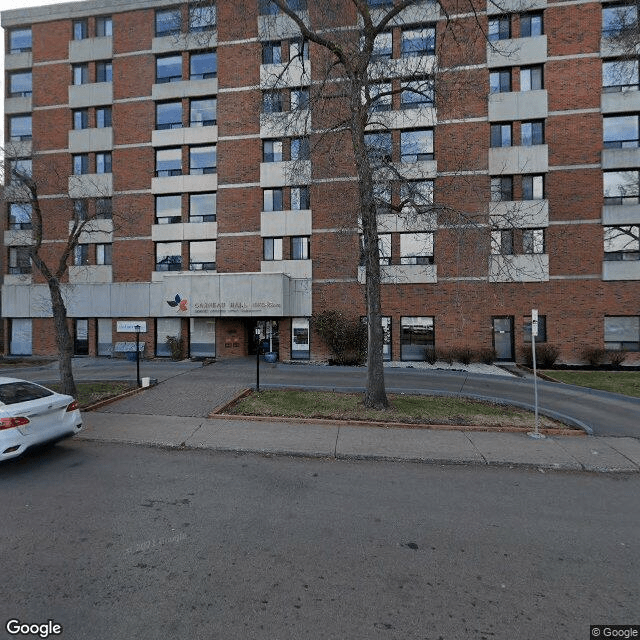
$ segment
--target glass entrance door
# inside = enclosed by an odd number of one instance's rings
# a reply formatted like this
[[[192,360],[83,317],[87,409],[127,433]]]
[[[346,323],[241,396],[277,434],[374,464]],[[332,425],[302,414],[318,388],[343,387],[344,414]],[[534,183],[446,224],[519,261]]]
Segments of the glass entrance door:
[[[514,359],[513,348],[513,317],[495,317],[493,320],[493,342],[497,360],[510,361]]]
[[[88,355],[89,351],[88,346],[88,319],[75,319],[75,326],[74,355]]]

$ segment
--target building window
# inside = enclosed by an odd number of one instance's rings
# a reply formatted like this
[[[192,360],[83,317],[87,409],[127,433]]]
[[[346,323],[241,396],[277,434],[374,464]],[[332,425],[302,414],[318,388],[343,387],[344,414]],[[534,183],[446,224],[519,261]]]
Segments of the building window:
[[[178,129],[182,127],[182,102],[181,100],[156,104],[156,130]]]
[[[520,16],[520,38],[540,36],[544,34],[543,18],[543,14],[539,12],[535,13],[525,13]]]
[[[401,317],[401,334],[400,338],[401,356],[401,360],[406,361],[423,361],[427,360],[428,353],[435,349],[434,332],[434,317]]]
[[[602,14],[602,37],[613,38],[621,37],[627,34],[631,35],[637,33],[638,21],[637,8],[635,4],[621,4],[617,5],[612,5],[603,7]]]
[[[380,265],[391,265],[391,260],[392,252],[391,234],[378,234],[378,253]],[[364,240],[361,236],[361,257],[360,264],[365,266],[364,244]]]
[[[310,143],[308,137],[304,136],[305,137],[293,138],[291,140],[291,160],[295,161],[298,160],[304,160],[302,161],[310,160]]]
[[[390,183],[373,183],[373,193],[376,209],[376,215],[387,215],[391,214],[392,198],[392,191]]]
[[[158,149],[156,152],[156,176],[160,177],[175,176],[182,175],[182,149],[180,147],[176,148]]]
[[[217,150],[216,145],[209,145],[205,146],[190,147],[189,151],[190,157],[190,175],[196,175],[213,174],[217,172]]]
[[[297,89],[291,89],[291,110],[305,110],[309,108],[309,104],[310,98],[309,89],[305,88],[301,88]]]
[[[83,63],[81,64],[76,64],[72,65],[72,81],[73,85],[81,85],[89,83],[89,68],[87,63]]]
[[[14,116],[10,116],[9,121],[9,136],[11,141],[24,141],[32,139],[32,115],[16,115]]]
[[[401,131],[400,141],[401,147],[401,162],[409,163],[413,163],[422,161],[433,160],[433,129],[426,129],[424,130]]]
[[[96,219],[112,219],[113,215],[112,200],[111,198],[98,198],[96,201]]]
[[[369,160],[373,166],[378,166],[386,162],[390,162],[392,154],[392,138],[391,133],[370,133],[365,135],[365,145]]]
[[[499,16],[488,19],[488,41],[494,41],[512,38],[511,37],[511,21],[510,16]]]
[[[526,67],[522,67],[520,71],[520,91],[522,92],[543,89],[543,67],[538,65],[539,66]]]
[[[522,233],[523,254],[546,254],[545,237],[545,229],[525,229]]]
[[[192,99],[190,102],[190,127],[201,126],[211,126],[217,123],[217,98],[205,98],[203,99]]]
[[[263,257],[264,261],[278,261],[282,260],[282,238],[263,238]]]
[[[526,175],[522,177],[522,200],[540,200],[544,199],[544,175]]]
[[[269,0],[259,0],[259,14],[263,16],[273,15],[277,15],[279,12],[279,7]]]
[[[72,156],[73,170],[73,175],[83,175],[89,173],[89,154],[75,154]]]
[[[88,24],[86,19],[82,19],[78,20],[73,20],[73,40],[82,40],[88,38]]]
[[[393,6],[393,0],[367,0],[367,6],[376,8],[379,7],[383,7],[387,6],[388,7]]]
[[[263,163],[282,162],[283,158],[283,142],[280,140],[263,140]]]
[[[531,146],[544,144],[544,121],[539,121],[523,122],[521,125],[521,146]]]
[[[80,130],[88,128],[88,109],[77,109],[72,111],[73,123],[73,130]]]
[[[603,136],[604,148],[634,148],[639,146],[639,122],[638,115],[627,115],[623,116],[603,117]]]
[[[113,75],[112,72],[112,61],[102,61],[96,63],[96,82],[112,82]]]
[[[155,37],[172,36],[178,35],[181,31],[181,12],[179,8],[171,8],[169,9],[157,10],[155,14]]]
[[[310,344],[309,339],[310,333],[309,320],[306,318],[292,318],[291,325],[291,335],[292,339],[291,354],[291,359],[310,359]]]
[[[181,242],[160,242],[156,244],[156,271],[182,271],[182,247]]]
[[[96,173],[100,174],[111,173],[112,171],[112,156],[111,152],[101,152],[96,154]]]
[[[372,61],[379,60],[384,60],[391,59],[392,55],[392,33],[390,32],[382,32],[375,36],[372,50],[371,59]]]
[[[105,16],[101,17],[96,17],[96,37],[111,37],[113,34],[113,22],[111,16]]]
[[[640,189],[640,172],[637,170],[629,171],[611,171],[603,173],[604,201],[604,205],[633,205],[639,203]]]
[[[542,315],[538,315],[538,330],[537,335],[535,338],[536,343],[547,342],[546,316]],[[531,334],[532,320],[530,316],[524,318],[523,329],[523,341],[526,343],[530,343],[532,338]]]
[[[182,80],[182,55],[171,55],[156,58],[156,83],[164,83],[180,81]]]
[[[189,242],[189,271],[216,271],[216,240],[208,240],[206,241],[195,241]]]
[[[495,230],[491,231],[491,253],[494,255],[513,255],[514,251],[513,246],[513,230],[508,229],[506,230]]]
[[[282,48],[280,40],[275,42],[262,42],[262,64],[282,64]]]
[[[640,260],[640,227],[637,225],[623,225],[621,226],[614,226],[604,227],[604,261],[633,261]]]
[[[306,236],[297,236],[291,238],[291,260],[308,260],[310,257],[310,238]]]
[[[9,86],[8,97],[28,97],[32,96],[32,71],[20,71],[8,74],[8,82]]]
[[[432,80],[413,80],[401,83],[401,93],[400,97],[401,109],[413,109],[433,106],[434,102],[434,85]]]
[[[604,318],[604,334],[605,348],[612,350],[640,351],[640,316],[610,316]]]
[[[490,93],[511,92],[511,69],[502,70],[492,71],[489,76],[490,80]]]
[[[299,187],[291,187],[291,210],[307,210],[311,208],[310,201],[310,190],[308,186],[303,186]]]
[[[87,199],[74,199],[73,202],[73,217],[76,222],[81,222],[87,219],[88,215],[88,203]]]
[[[9,230],[25,230],[32,229],[32,214],[33,208],[31,203],[10,203],[8,208],[9,216]]]
[[[217,54],[215,50],[211,52],[191,54],[190,61],[190,79],[208,79],[217,77]]]
[[[179,223],[182,221],[181,214],[181,195],[164,195],[155,197],[155,208],[156,224],[170,224]]]
[[[27,247],[9,247],[9,273],[13,275],[23,275],[30,274],[32,270],[30,255],[30,249]]]
[[[491,132],[490,140],[490,144],[492,148],[504,147],[508,147],[512,145],[512,124],[497,124],[491,125],[490,134]]]
[[[112,265],[112,246],[111,242],[106,244],[96,244],[96,265]]]
[[[282,91],[278,90],[272,90],[262,92],[262,110],[265,114],[283,112],[283,98]]]
[[[309,42],[300,38],[296,38],[289,41],[289,60],[301,59],[302,60],[309,60]]]
[[[74,249],[74,266],[85,266],[89,264],[89,244],[78,244]]]
[[[429,27],[415,28],[402,30],[401,43],[401,53],[402,57],[409,57],[430,55],[434,55],[435,51],[435,27],[431,26]]]
[[[32,159],[22,158],[21,159],[9,160],[8,163],[8,169],[11,183],[14,184],[21,181],[32,178],[33,173],[32,170]]]
[[[217,12],[216,5],[212,2],[208,2],[203,5],[193,6],[189,7],[189,32],[193,33],[205,31],[210,29],[214,29],[217,25]]]
[[[9,30],[9,53],[12,54],[27,52],[32,52],[32,32],[31,28],[19,28]]]
[[[96,107],[96,128],[108,128],[112,126],[112,109],[109,105],[108,107]]]
[[[422,214],[432,210],[434,187],[434,182],[431,180],[423,181],[406,181],[401,183],[400,194],[401,199],[400,208],[403,215],[413,216],[417,214]]]
[[[634,90],[638,90],[639,81],[638,60],[622,60],[604,61],[602,66],[603,88],[603,92],[617,92]]]
[[[211,193],[206,193],[190,194],[189,199],[189,222],[193,223],[216,222],[217,193],[213,192]]]
[[[405,265],[422,265],[433,264],[434,242],[433,233],[423,232],[418,233],[400,233],[400,264]]]
[[[373,83],[368,86],[369,94],[369,112],[388,111],[392,110],[392,87],[391,83]]]
[[[277,211],[281,211],[284,209],[283,200],[283,188],[275,188],[273,189],[263,189],[263,211],[268,212]]]

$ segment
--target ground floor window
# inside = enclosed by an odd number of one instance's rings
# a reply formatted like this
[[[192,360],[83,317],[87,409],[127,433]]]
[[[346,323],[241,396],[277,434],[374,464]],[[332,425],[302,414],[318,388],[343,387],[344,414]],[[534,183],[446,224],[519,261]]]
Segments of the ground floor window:
[[[215,357],[216,353],[215,326],[215,318],[190,318],[190,357]]]
[[[76,319],[74,322],[74,355],[88,355],[89,351],[89,339],[88,335],[89,331],[89,324],[87,319]]]
[[[171,349],[167,341],[167,337],[172,337],[179,338],[181,334],[181,318],[158,318],[156,321],[156,356],[171,356]]]
[[[640,351],[640,316],[613,316],[604,318],[604,340],[606,349],[615,350]]]
[[[536,343],[547,342],[546,320],[546,316],[542,315],[539,315],[538,320],[538,333],[535,339]],[[524,318],[523,329],[523,340],[526,344],[531,342],[531,326],[532,320],[530,316]]]
[[[292,338],[291,353],[291,358],[305,360],[310,358],[309,320],[306,318],[293,318],[291,334]]]
[[[32,355],[32,319],[11,319],[11,334],[10,351],[11,355]]]
[[[97,352],[98,356],[110,356],[113,354],[112,333],[112,322],[111,318],[99,318],[97,321]]]
[[[382,316],[381,321],[383,333],[383,361],[391,361],[391,317],[387,316]],[[361,320],[366,326],[367,322],[367,317],[362,315]]]
[[[434,335],[434,317],[401,317],[401,324],[400,345],[401,351],[400,355],[402,361],[425,361],[427,358],[427,353],[434,350],[435,346]]]

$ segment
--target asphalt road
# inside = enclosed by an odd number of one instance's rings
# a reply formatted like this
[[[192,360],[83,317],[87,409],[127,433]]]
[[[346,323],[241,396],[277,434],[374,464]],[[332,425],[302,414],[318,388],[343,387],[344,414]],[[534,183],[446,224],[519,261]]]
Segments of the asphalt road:
[[[62,640],[182,640],[277,639],[509,640],[588,639],[590,624],[637,624],[640,513],[638,507],[639,476],[531,472],[511,469],[272,458],[69,441],[0,466],[0,496],[2,500],[0,574],[0,638],[9,638],[4,621],[14,618],[24,623],[54,622],[63,628]]]

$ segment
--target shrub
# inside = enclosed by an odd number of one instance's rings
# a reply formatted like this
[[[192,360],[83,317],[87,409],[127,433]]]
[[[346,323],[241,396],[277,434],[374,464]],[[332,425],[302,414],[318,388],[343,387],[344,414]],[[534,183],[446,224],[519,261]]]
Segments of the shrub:
[[[536,345],[536,364],[542,368],[552,368],[555,364],[559,355],[559,348],[552,344],[543,343]],[[533,367],[533,359],[532,348],[530,344],[529,344],[522,347],[521,352],[524,364],[529,368]]]
[[[485,364],[489,365],[493,364],[496,358],[496,353],[495,349],[491,348],[484,348],[479,351],[478,355],[479,361]]]
[[[463,347],[455,350],[454,354],[455,360],[465,365],[470,364],[475,358],[475,352],[469,347]]]
[[[332,354],[331,362],[340,365],[362,365],[366,360],[368,336],[367,326],[358,318],[349,317],[338,311],[325,311],[312,317],[313,327],[322,337]]]
[[[174,336],[167,336],[166,342],[169,347],[171,354],[171,358],[174,360],[179,360],[183,359],[184,355],[184,339],[182,336],[178,337]]]
[[[606,353],[605,349],[598,347],[588,347],[583,350],[582,357],[588,364],[592,366],[596,366],[600,365],[603,361],[605,357]]]
[[[450,365],[452,364],[455,358],[454,352],[451,350],[439,350],[437,354],[437,359],[442,361]]]
[[[425,351],[425,356],[424,361],[428,363],[434,365],[437,360],[437,354],[435,349],[430,347],[427,347]]]
[[[610,350],[605,353],[607,357],[613,366],[618,367],[623,363],[626,358],[628,354],[625,350]]]

